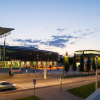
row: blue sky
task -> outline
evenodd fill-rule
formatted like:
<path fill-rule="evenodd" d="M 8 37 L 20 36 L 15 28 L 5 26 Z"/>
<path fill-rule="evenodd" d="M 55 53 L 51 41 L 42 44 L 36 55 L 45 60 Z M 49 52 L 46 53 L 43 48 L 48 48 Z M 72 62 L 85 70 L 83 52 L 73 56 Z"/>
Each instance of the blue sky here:
<path fill-rule="evenodd" d="M 60 54 L 65 55 L 66 51 L 67 51 L 69 55 L 73 55 L 76 50 L 91 49 L 96 50 L 100 50 L 100 46 L 99 48 L 100 42 L 100 0 L 0 0 L 0 27 L 5 27 L 14 28 L 15 30 L 11 32 L 11 35 L 7 36 L 6 40 L 6 44 L 9 45 L 29 46 L 33 46 L 38 48 L 40 49 L 52 51 L 57 52 Z M 5 38 L 1 38 L 0 40 L 0 44 L 2 44 Z"/>

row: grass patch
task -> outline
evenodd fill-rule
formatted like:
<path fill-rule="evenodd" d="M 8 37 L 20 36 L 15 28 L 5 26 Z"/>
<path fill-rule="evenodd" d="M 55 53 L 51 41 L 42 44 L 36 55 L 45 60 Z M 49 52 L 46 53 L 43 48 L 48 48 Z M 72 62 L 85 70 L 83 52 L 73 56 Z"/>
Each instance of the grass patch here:
<path fill-rule="evenodd" d="M 90 95 L 95 91 L 95 82 L 92 83 L 78 87 L 71 89 L 68 90 L 69 92 L 77 96 L 84 98 L 86 98 Z M 98 87 L 100 87 L 100 80 L 98 83 Z"/>
<path fill-rule="evenodd" d="M 41 100 L 35 96 L 31 96 L 29 97 L 22 98 L 16 99 L 13 100 Z"/>

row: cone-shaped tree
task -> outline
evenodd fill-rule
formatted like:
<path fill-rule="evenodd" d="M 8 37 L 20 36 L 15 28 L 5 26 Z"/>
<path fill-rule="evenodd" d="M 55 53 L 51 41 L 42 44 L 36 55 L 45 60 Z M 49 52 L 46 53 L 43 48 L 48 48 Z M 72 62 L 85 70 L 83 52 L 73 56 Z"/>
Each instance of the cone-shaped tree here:
<path fill-rule="evenodd" d="M 69 63 L 68 59 L 68 55 L 67 51 L 65 56 L 64 63 L 64 70 L 66 71 L 66 75 L 67 77 L 67 73 L 69 70 Z"/>
<path fill-rule="evenodd" d="M 74 53 L 73 62 L 73 67 L 72 68 L 74 72 L 74 76 L 75 74 L 76 69 L 77 71 L 76 61 L 76 57 Z"/>
<path fill-rule="evenodd" d="M 93 61 L 92 68 L 95 72 L 96 71 L 96 67 L 95 58 L 93 58 Z"/>
<path fill-rule="evenodd" d="M 81 73 L 81 75 L 84 70 L 84 62 L 83 53 L 80 57 L 80 67 L 79 65 Z"/>
<path fill-rule="evenodd" d="M 90 65 L 91 60 L 90 62 L 90 56 L 88 56 L 87 65 L 87 66 L 88 75 L 90 70 L 91 64 Z"/>
<path fill-rule="evenodd" d="M 100 57 L 98 57 L 98 67 L 100 70 Z"/>

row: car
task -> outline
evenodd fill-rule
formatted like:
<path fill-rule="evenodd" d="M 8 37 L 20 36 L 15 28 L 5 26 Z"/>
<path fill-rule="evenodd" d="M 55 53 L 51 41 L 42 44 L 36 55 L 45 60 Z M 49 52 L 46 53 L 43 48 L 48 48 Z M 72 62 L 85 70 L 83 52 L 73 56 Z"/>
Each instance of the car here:
<path fill-rule="evenodd" d="M 14 89 L 16 86 L 16 84 L 13 84 L 7 81 L 1 81 L 0 84 L 0 90 L 9 89 Z"/>

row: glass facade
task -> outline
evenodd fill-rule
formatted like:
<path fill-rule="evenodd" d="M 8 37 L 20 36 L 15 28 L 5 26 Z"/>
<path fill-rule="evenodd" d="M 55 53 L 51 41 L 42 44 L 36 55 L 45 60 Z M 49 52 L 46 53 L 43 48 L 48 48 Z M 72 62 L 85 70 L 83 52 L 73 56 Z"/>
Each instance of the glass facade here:
<path fill-rule="evenodd" d="M 38 48 L 31 47 L 27 47 L 11 46 L 5 46 L 5 60 L 4 62 L 3 51 L 3 47 L 4 46 L 0 45 L 0 67 L 4 67 L 8 68 L 11 67 L 11 60 L 21 60 L 21 66 L 22 68 L 27 67 L 38 67 L 36 66 L 40 67 L 44 65 L 50 66 L 49 65 L 49 64 L 53 65 L 53 61 L 57 62 L 58 58 L 58 53 L 49 51 L 41 50 L 36 49 Z M 19 62 L 15 61 L 15 63 L 14 61 L 12 65 L 14 69 L 15 66 L 16 68 L 19 67 Z"/>
<path fill-rule="evenodd" d="M 93 58 L 97 56 L 100 56 L 100 51 L 96 50 L 80 50 L 82 51 L 77 51 L 75 52 L 76 60 L 77 68 L 80 64 L 80 57 L 83 53 L 84 61 L 84 67 L 85 71 L 87 67 L 86 63 L 87 64 L 88 57 L 90 57 L 91 69 L 92 69 Z"/>

